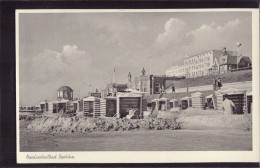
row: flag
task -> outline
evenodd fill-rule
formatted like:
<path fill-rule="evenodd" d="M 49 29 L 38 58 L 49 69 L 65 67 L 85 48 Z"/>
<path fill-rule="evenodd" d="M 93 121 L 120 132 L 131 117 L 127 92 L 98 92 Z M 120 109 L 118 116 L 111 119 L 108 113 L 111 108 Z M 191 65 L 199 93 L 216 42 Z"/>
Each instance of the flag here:
<path fill-rule="evenodd" d="M 237 47 L 240 47 L 242 44 L 238 42 L 236 43 Z"/>

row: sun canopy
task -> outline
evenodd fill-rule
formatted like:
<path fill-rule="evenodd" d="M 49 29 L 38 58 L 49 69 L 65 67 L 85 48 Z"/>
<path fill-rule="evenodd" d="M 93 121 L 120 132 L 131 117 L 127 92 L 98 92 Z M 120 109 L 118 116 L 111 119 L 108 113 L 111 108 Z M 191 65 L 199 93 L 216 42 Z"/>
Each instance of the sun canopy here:
<path fill-rule="evenodd" d="M 141 96 L 143 95 L 134 93 L 126 92 L 118 92 L 116 96 L 117 97 L 143 97 Z"/>
<path fill-rule="evenodd" d="M 86 98 L 83 98 L 83 101 L 94 101 L 98 98 L 91 96 L 90 96 Z"/>
<path fill-rule="evenodd" d="M 252 91 L 251 91 L 247 93 L 247 96 L 252 96 Z"/>
<path fill-rule="evenodd" d="M 143 94 L 148 92 L 143 92 L 136 90 L 128 88 L 123 91 L 132 93 L 139 94 Z"/>
<path fill-rule="evenodd" d="M 230 94 L 228 95 L 237 94 L 242 94 L 246 93 L 247 90 L 243 89 L 231 88 L 227 88 L 225 89 L 221 89 L 216 92 L 218 94 Z"/>
<path fill-rule="evenodd" d="M 175 102 L 179 100 L 176 99 L 171 99 L 170 102 Z"/>
<path fill-rule="evenodd" d="M 206 96 L 206 98 L 212 98 L 213 96 L 213 94 Z"/>
<path fill-rule="evenodd" d="M 190 97 L 185 97 L 181 98 L 181 100 L 187 100 L 192 98 Z"/>
<path fill-rule="evenodd" d="M 158 100 L 162 100 L 165 101 L 169 99 L 167 98 L 161 98 Z"/>
<path fill-rule="evenodd" d="M 106 97 L 103 99 L 116 99 L 116 97 L 110 96 Z"/>
<path fill-rule="evenodd" d="M 161 100 L 159 99 L 152 99 L 151 101 L 153 102 Z"/>

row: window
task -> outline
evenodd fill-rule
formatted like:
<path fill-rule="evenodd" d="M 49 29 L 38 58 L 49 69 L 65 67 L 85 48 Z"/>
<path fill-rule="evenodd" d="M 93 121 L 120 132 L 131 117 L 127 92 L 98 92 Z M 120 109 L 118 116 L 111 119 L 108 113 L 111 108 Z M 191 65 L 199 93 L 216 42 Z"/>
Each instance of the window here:
<path fill-rule="evenodd" d="M 160 84 L 159 83 L 155 83 L 155 93 L 159 93 L 160 91 Z"/>

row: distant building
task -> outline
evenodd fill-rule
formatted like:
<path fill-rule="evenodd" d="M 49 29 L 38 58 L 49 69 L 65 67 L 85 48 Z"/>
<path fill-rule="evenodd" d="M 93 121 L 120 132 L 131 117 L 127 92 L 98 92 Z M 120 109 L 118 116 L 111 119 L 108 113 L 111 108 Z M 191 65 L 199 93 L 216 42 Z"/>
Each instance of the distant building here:
<path fill-rule="evenodd" d="M 227 71 L 226 68 L 234 69 L 237 65 L 237 53 L 236 51 L 227 51 L 225 47 L 224 46 L 223 50 L 212 50 L 201 53 L 184 59 L 184 64 L 182 65 L 178 65 L 170 68 L 166 70 L 166 76 L 169 77 L 175 76 L 178 77 L 184 76 L 187 78 L 193 78 L 201 76 L 205 76 L 210 74 L 213 73 L 222 73 Z M 248 56 L 246 59 L 243 55 L 242 59 L 238 57 L 241 61 L 241 64 L 239 59 L 239 67 L 251 66 L 250 63 L 251 61 Z M 222 59 L 226 58 L 227 62 L 223 63 L 220 59 L 224 60 Z"/>
<path fill-rule="evenodd" d="M 176 65 L 178 66 L 174 66 L 166 70 L 166 76 L 169 77 L 174 77 L 172 76 L 179 77 L 186 76 L 185 67 L 184 65 Z"/>
<path fill-rule="evenodd" d="M 159 94 L 163 92 L 165 88 L 166 88 L 173 84 L 174 82 L 175 81 L 180 79 L 182 78 L 172 77 L 168 77 L 165 75 L 160 75 L 162 76 L 156 75 L 144 75 L 146 74 L 142 72 L 141 76 L 137 77 L 135 77 L 133 83 L 133 87 L 131 87 L 135 90 L 142 91 L 140 92 L 145 92 L 149 94 Z"/>
<path fill-rule="evenodd" d="M 90 93 L 90 96 L 98 98 L 101 98 L 101 91 L 100 93 L 98 92 L 94 92 Z"/>
<path fill-rule="evenodd" d="M 104 94 L 105 98 L 107 96 L 113 96 L 118 92 L 124 92 L 126 88 L 127 89 L 128 88 L 127 84 L 121 84 L 113 83 L 109 83 L 108 85 L 107 83 L 105 90 L 104 89 Z"/>
<path fill-rule="evenodd" d="M 73 90 L 68 86 L 64 86 L 60 87 L 57 91 L 57 100 L 63 100 L 61 99 L 69 100 L 73 100 Z"/>
<path fill-rule="evenodd" d="M 219 72 L 221 73 L 225 73 L 229 72 L 233 70 L 245 68 L 251 67 L 252 65 L 252 63 L 249 57 L 245 56 L 236 56 L 222 55 L 218 60 L 218 64 L 216 61 L 216 67 L 217 67 Z"/>

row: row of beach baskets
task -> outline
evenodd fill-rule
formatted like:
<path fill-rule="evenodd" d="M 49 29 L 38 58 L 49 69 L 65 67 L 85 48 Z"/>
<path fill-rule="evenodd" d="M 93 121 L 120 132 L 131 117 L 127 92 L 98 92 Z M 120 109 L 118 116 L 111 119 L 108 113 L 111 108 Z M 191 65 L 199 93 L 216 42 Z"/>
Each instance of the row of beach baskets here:
<path fill-rule="evenodd" d="M 155 110 L 159 110 L 163 111 L 170 110 L 182 109 L 182 110 L 186 109 L 190 107 L 202 109 L 210 108 L 220 110 L 222 109 L 223 95 L 227 94 L 228 98 L 234 102 L 235 106 L 235 113 L 238 114 L 251 113 L 252 109 L 252 91 L 233 88 L 226 88 L 217 91 L 213 94 L 206 96 L 202 93 L 198 92 L 191 94 L 191 97 L 184 97 L 180 99 L 180 101 L 176 99 L 169 99 L 165 98 L 153 99 L 151 102 L 151 107 L 152 111 Z"/>

